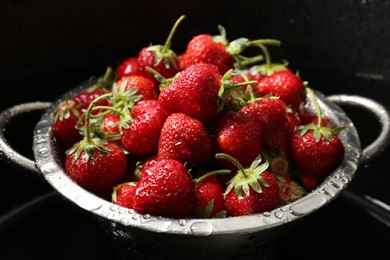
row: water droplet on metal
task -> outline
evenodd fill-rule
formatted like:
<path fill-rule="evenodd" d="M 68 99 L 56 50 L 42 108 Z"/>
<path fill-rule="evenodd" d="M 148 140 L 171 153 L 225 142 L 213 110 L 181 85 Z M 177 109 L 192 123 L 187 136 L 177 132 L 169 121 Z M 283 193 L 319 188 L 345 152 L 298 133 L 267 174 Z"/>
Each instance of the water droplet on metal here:
<path fill-rule="evenodd" d="M 303 198 L 295 203 L 291 205 L 290 210 L 292 214 L 297 216 L 306 214 L 312 212 L 317 209 L 319 208 L 327 202 L 327 199 L 325 195 L 319 194 L 314 194 Z"/>
<path fill-rule="evenodd" d="M 203 236 L 207 236 L 211 234 L 213 230 L 213 226 L 210 224 L 206 222 L 199 221 L 193 223 L 190 228 L 192 233 L 195 235 Z"/>
<path fill-rule="evenodd" d="M 151 218 L 152 217 L 148 214 L 144 214 L 146 215 L 143 215 L 143 218 L 146 220 Z"/>
<path fill-rule="evenodd" d="M 48 162 L 50 163 L 47 163 L 41 166 L 40 170 L 42 173 L 42 174 L 46 175 L 53 174 L 57 172 L 57 166 L 52 162 Z"/>
<path fill-rule="evenodd" d="M 179 219 L 178 222 L 179 225 L 181 226 L 185 226 L 186 221 L 183 219 Z"/>
<path fill-rule="evenodd" d="M 284 212 L 283 212 L 279 210 L 277 210 L 277 212 L 276 210 L 274 214 L 275 216 L 276 217 L 280 219 L 284 216 Z"/>
<path fill-rule="evenodd" d="M 94 211 L 99 209 L 102 207 L 102 203 L 97 200 L 97 199 L 93 197 L 89 194 L 84 194 L 80 195 L 75 198 L 75 202 L 81 207 L 89 211 Z"/>
<path fill-rule="evenodd" d="M 130 223 L 128 219 L 126 218 L 121 218 L 119 221 L 120 223 L 124 225 L 128 225 Z"/>
<path fill-rule="evenodd" d="M 49 149 L 45 147 L 43 147 L 39 149 L 38 152 L 39 154 L 45 156 L 49 154 Z"/>
<path fill-rule="evenodd" d="M 115 205 L 110 206 L 110 210 L 114 212 L 115 212 L 119 210 L 119 206 L 114 204 Z"/>

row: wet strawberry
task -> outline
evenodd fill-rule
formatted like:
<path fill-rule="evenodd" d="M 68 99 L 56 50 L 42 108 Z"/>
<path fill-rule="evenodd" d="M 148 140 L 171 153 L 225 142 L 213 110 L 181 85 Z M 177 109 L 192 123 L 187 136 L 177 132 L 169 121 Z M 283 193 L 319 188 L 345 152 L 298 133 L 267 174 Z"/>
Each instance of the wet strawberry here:
<path fill-rule="evenodd" d="M 98 97 L 108 92 L 107 91 L 107 90 L 93 86 L 93 87 L 88 88 L 78 93 L 73 99 L 77 104 L 80 104 L 82 109 L 86 110 L 92 101 L 96 99 Z M 106 99 L 102 99 L 97 105 L 103 106 L 107 106 L 108 105 L 108 101 Z"/>
<path fill-rule="evenodd" d="M 233 69 L 236 59 L 239 59 L 239 55 L 245 48 L 245 44 L 248 40 L 245 38 L 240 38 L 234 41 L 229 42 L 226 37 L 226 30 L 221 26 L 219 25 L 220 35 L 213 36 L 209 34 L 201 34 L 192 38 L 187 45 L 185 53 L 179 56 L 180 67 L 183 70 L 197 63 L 208 63 L 216 65 L 221 75 L 225 74 L 228 70 Z"/>
<path fill-rule="evenodd" d="M 260 123 L 250 116 L 242 112 L 237 112 L 229 111 L 219 116 L 214 124 L 214 129 L 215 151 L 219 153 L 227 153 L 239 161 L 243 166 L 249 165 L 260 153 L 262 145 L 262 129 Z M 226 160 L 221 160 L 222 163 L 230 163 Z"/>
<path fill-rule="evenodd" d="M 125 84 L 125 91 L 127 91 L 133 88 L 137 90 L 136 94 L 142 96 L 141 100 L 152 99 L 157 99 L 159 94 L 158 90 L 156 87 L 154 82 L 150 79 L 143 76 L 137 75 L 132 75 L 128 76 L 124 76 L 120 78 L 122 79 L 117 80 L 115 84 L 120 85 Z"/>
<path fill-rule="evenodd" d="M 167 118 L 161 131 L 158 147 L 158 160 L 167 159 L 174 159 L 191 166 L 195 164 L 200 163 L 210 158 L 213 145 L 212 141 L 203 124 L 198 120 L 190 117 L 182 113 L 174 113 Z"/>
<path fill-rule="evenodd" d="M 121 148 L 115 144 L 102 142 L 102 143 L 95 139 L 88 140 L 84 139 L 78 144 L 80 145 L 69 151 L 66 158 L 66 171 L 73 180 L 81 186 L 88 190 L 98 194 L 107 195 L 107 193 L 111 193 L 113 187 L 122 181 L 127 171 L 127 160 L 125 155 Z M 90 146 L 97 147 L 90 150 L 89 152 Z"/>
<path fill-rule="evenodd" d="M 291 154 L 294 160 L 296 166 L 300 172 L 309 175 L 310 183 L 315 183 L 311 185 L 304 185 L 305 188 L 309 189 L 323 181 L 325 177 L 337 167 L 343 160 L 345 151 L 343 143 L 336 133 L 344 129 L 342 128 L 337 128 L 331 129 L 327 127 L 322 127 L 322 118 L 320 109 L 317 105 L 317 112 L 318 120 L 317 124 L 312 124 L 301 126 L 294 134 L 291 139 L 290 144 Z M 316 98 L 314 93 L 308 88 L 307 89 L 311 96 L 314 102 L 316 103 Z"/>
<path fill-rule="evenodd" d="M 224 192 L 224 187 L 217 177 L 216 175 L 207 175 L 211 172 L 206 172 L 195 182 L 195 194 L 196 198 L 195 211 L 195 216 L 201 218 L 226 217 L 225 202 L 223 194 Z"/>
<path fill-rule="evenodd" d="M 225 205 L 229 216 L 240 216 L 254 214 L 272 210 L 280 206 L 279 192 L 279 188 L 277 180 L 275 176 L 267 171 L 268 163 L 260 164 L 262 160 L 260 156 L 254 160 L 249 168 L 243 168 L 237 160 L 225 154 L 217 154 L 217 157 L 227 159 L 233 162 L 238 168 L 236 175 L 229 182 L 225 192 Z"/>
<path fill-rule="evenodd" d="M 248 104 L 241 108 L 240 112 L 241 111 L 246 114 L 251 116 L 261 124 L 262 128 L 262 141 L 264 146 L 271 149 L 275 149 L 286 146 L 287 142 L 287 134 L 288 126 L 287 109 L 286 105 L 283 101 L 278 98 L 268 97 L 260 98 L 253 102 L 249 102 Z"/>
<path fill-rule="evenodd" d="M 105 197 L 110 195 L 114 186 L 119 184 L 124 178 L 127 172 L 128 166 L 128 162 L 126 156 L 121 148 L 117 145 L 113 143 L 108 143 L 106 140 L 91 136 L 91 114 L 93 106 L 99 101 L 99 98 L 92 102 L 85 113 L 85 135 L 83 139 L 77 143 L 71 148 L 66 151 L 66 156 L 65 165 L 66 171 L 73 180 L 81 186 L 90 191 Z"/>
<path fill-rule="evenodd" d="M 133 123 L 129 124 L 129 128 L 123 128 L 123 133 L 121 137 L 121 141 L 123 146 L 129 153 L 140 156 L 145 156 L 157 153 L 158 144 L 161 130 L 164 124 L 168 114 L 158 101 L 153 99 L 148 100 L 141 100 L 131 109 L 131 116 L 133 119 Z"/>
<path fill-rule="evenodd" d="M 131 57 L 124 60 L 119 64 L 115 73 L 115 79 L 118 80 L 125 76 L 135 75 L 138 73 L 137 66 L 137 57 Z"/>
<path fill-rule="evenodd" d="M 54 134 L 66 148 L 69 148 L 82 139 L 82 135 L 78 132 L 80 131 L 75 127 L 78 121 L 83 112 L 81 111 L 80 106 L 76 104 L 73 100 L 66 100 L 58 104 L 54 112 L 53 116 L 54 116 L 52 129 Z"/>
<path fill-rule="evenodd" d="M 305 189 L 299 184 L 288 177 L 287 176 L 275 175 L 277 178 L 278 183 L 279 187 L 279 196 L 282 203 L 284 205 L 291 203 L 303 197 L 306 193 Z"/>
<path fill-rule="evenodd" d="M 137 59 L 137 74 L 144 76 L 149 78 L 155 82 L 155 84 L 159 84 L 154 75 L 146 68 L 150 67 L 166 78 L 170 78 L 176 75 L 179 71 L 178 58 L 175 52 L 171 50 L 171 39 L 179 24 L 186 16 L 181 16 L 176 22 L 171 31 L 164 45 L 155 45 L 143 48 L 139 53 Z"/>
<path fill-rule="evenodd" d="M 160 160 L 150 167 L 149 167 L 141 171 L 141 180 L 137 183 L 135 195 L 133 203 L 133 208 L 140 213 L 145 214 L 149 214 L 157 216 L 180 218 L 187 217 L 193 212 L 195 203 L 195 192 L 193 183 L 191 177 L 188 175 L 187 170 L 183 164 L 175 160 Z"/>
<path fill-rule="evenodd" d="M 136 188 L 136 182 L 126 182 L 128 183 L 123 183 L 118 185 L 113 188 L 112 198 L 111 201 L 116 204 L 127 208 L 132 209 L 133 208 L 133 204 Z"/>
<path fill-rule="evenodd" d="M 174 112 L 180 112 L 204 122 L 208 122 L 214 119 L 216 115 L 218 106 L 217 101 L 219 92 L 222 82 L 222 77 L 219 73 L 217 67 L 211 64 L 198 63 L 181 72 L 178 78 L 169 85 L 163 88 L 158 99 L 161 104 L 167 111 Z"/>
<path fill-rule="evenodd" d="M 258 84 L 254 88 L 254 90 L 259 91 L 260 95 L 263 96 L 269 94 L 280 97 L 281 100 L 285 102 L 286 105 L 294 109 L 298 109 L 300 105 L 305 101 L 306 96 L 305 92 L 305 88 L 302 80 L 296 75 L 289 70 L 282 70 L 274 73 L 261 79 Z"/>

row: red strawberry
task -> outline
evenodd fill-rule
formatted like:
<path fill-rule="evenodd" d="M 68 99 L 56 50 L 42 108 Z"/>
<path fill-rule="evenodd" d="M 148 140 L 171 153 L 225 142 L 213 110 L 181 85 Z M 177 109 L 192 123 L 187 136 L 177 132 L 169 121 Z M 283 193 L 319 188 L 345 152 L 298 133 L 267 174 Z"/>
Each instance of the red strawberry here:
<path fill-rule="evenodd" d="M 316 124 L 318 123 L 318 116 L 316 115 L 310 114 L 303 112 L 299 114 L 299 116 L 301 121 L 301 125 Z M 323 127 L 331 127 L 331 123 L 325 118 L 321 118 L 321 123 Z"/>
<path fill-rule="evenodd" d="M 120 144 L 121 131 L 120 122 L 121 119 L 119 114 L 115 113 L 112 112 L 107 114 L 104 117 L 103 137 L 108 140 L 110 141 L 114 141 Z"/>
<path fill-rule="evenodd" d="M 254 90 L 259 91 L 260 95 L 262 96 L 270 94 L 277 96 L 289 106 L 294 109 L 299 109 L 300 104 L 304 102 L 306 97 L 305 92 L 305 88 L 302 80 L 296 75 L 289 70 L 281 70 L 272 74 L 261 79 L 257 85 L 255 85 Z"/>
<path fill-rule="evenodd" d="M 188 68 L 180 73 L 179 77 L 170 84 L 163 88 L 158 99 L 161 104 L 167 111 L 175 113 L 180 112 L 204 122 L 209 122 L 215 118 L 218 106 L 217 102 L 218 98 L 218 93 L 221 87 L 222 81 L 222 77 L 219 73 L 217 67 L 211 64 L 199 63 Z"/>
<path fill-rule="evenodd" d="M 77 104 L 80 104 L 82 109 L 86 110 L 92 101 L 96 99 L 98 97 L 108 92 L 103 88 L 101 88 L 94 86 L 91 87 L 78 93 L 73 99 Z M 102 99 L 101 101 L 97 103 L 97 105 L 101 106 L 105 106 L 109 105 L 107 99 Z"/>
<path fill-rule="evenodd" d="M 85 90 L 80 91 L 73 99 L 77 104 L 80 104 L 82 109 L 86 110 L 92 101 L 93 101 L 100 96 L 101 96 L 107 93 L 107 89 L 111 88 L 112 86 L 114 74 L 111 68 L 112 67 L 108 67 L 105 73 L 102 77 L 98 78 L 97 82 L 89 87 Z M 107 99 L 101 99 L 100 101 L 96 103 L 96 105 L 101 106 L 105 106 L 109 105 Z"/>
<path fill-rule="evenodd" d="M 261 160 L 262 160 L 260 156 L 255 159 L 249 168 L 244 169 L 239 163 L 239 162 L 230 156 L 225 154 L 217 154 L 217 158 L 223 158 L 231 160 L 236 165 L 238 169 L 236 174 L 229 182 L 225 192 L 225 205 L 229 216 L 240 216 L 254 214 L 272 210 L 280 206 L 279 193 L 279 188 L 277 180 L 275 176 L 267 171 L 268 163 L 260 164 Z"/>
<path fill-rule="evenodd" d="M 150 155 L 157 153 L 158 144 L 161 130 L 168 115 L 164 108 L 161 106 L 157 100 L 152 99 L 148 100 L 141 100 L 132 108 L 131 115 L 134 121 L 133 123 L 129 124 L 129 128 L 123 128 L 123 132 L 121 139 L 122 144 L 129 153 L 141 156 Z"/>
<path fill-rule="evenodd" d="M 101 195 L 107 195 L 111 192 L 113 187 L 122 181 L 127 171 L 127 160 L 125 155 L 121 148 L 115 144 L 107 143 L 98 139 L 89 139 L 85 138 L 67 152 L 66 161 L 66 171 L 73 180 L 81 186 L 88 190 Z"/>
<path fill-rule="evenodd" d="M 302 124 L 301 119 L 298 113 L 299 112 L 289 111 L 288 109 L 287 119 L 288 117 L 288 123 L 287 130 L 288 134 L 287 135 L 289 139 L 298 128 L 301 124 Z"/>
<path fill-rule="evenodd" d="M 242 112 L 237 112 L 229 111 L 219 116 L 214 124 L 215 144 L 215 151 L 222 153 L 226 153 L 237 159 L 242 165 L 248 165 L 260 154 L 262 143 L 262 129 L 260 123 L 250 116 Z M 222 160 L 222 162 L 227 162 L 226 160 Z"/>
<path fill-rule="evenodd" d="M 300 172 L 308 175 L 312 175 L 310 179 L 310 185 L 304 185 L 304 187 L 310 189 L 317 185 L 341 163 L 344 157 L 345 150 L 341 139 L 337 136 L 337 132 L 341 131 L 344 128 L 338 128 L 332 129 L 322 126 L 322 119 L 320 107 L 317 105 L 317 112 L 318 120 L 317 124 L 311 124 L 300 127 L 294 134 L 291 139 L 290 144 L 291 154 L 297 167 Z M 317 104 L 315 95 L 308 87 L 307 90 L 312 97 L 313 101 Z"/>
<path fill-rule="evenodd" d="M 303 197 L 306 193 L 305 189 L 300 185 L 299 184 L 288 177 L 287 176 L 275 175 L 277 177 L 279 188 L 279 196 L 282 203 L 284 205 L 288 204 L 297 200 Z"/>
<path fill-rule="evenodd" d="M 188 175 L 187 170 L 183 164 L 175 160 L 160 160 L 153 165 L 141 171 L 141 178 L 137 185 L 133 204 L 133 208 L 140 213 L 145 214 L 149 214 L 159 216 L 179 218 L 188 217 L 193 211 L 195 203 L 195 194 L 194 185 L 190 176 Z"/>
<path fill-rule="evenodd" d="M 116 85 L 120 86 L 125 83 L 125 91 L 127 91 L 133 88 L 136 88 L 137 90 L 136 94 L 142 96 L 141 100 L 152 99 L 157 99 L 159 94 L 154 82 L 150 79 L 143 76 L 137 75 L 132 75 L 128 76 L 124 76 L 120 79 L 116 81 Z"/>
<path fill-rule="evenodd" d="M 134 175 L 138 181 L 141 178 L 140 173 L 140 172 L 148 167 L 149 167 L 153 165 L 158 161 L 157 159 L 157 155 L 155 154 L 142 161 L 138 161 L 135 166 Z"/>
<path fill-rule="evenodd" d="M 126 76 L 135 75 L 138 73 L 137 66 L 137 57 L 131 57 L 122 61 L 118 66 L 116 72 L 115 79 L 118 80 L 123 77 Z"/>
<path fill-rule="evenodd" d="M 220 42 L 213 41 L 213 36 L 208 34 L 202 34 L 194 37 L 188 44 L 185 53 L 180 56 L 179 59 L 181 69 L 183 70 L 197 63 L 209 63 L 213 64 L 217 66 L 219 71 L 222 75 L 234 67 L 234 59 L 232 55 L 227 52 L 226 47 L 224 43 Z"/>
<path fill-rule="evenodd" d="M 110 200 L 114 203 L 127 208 L 133 208 L 133 204 L 136 188 L 136 182 L 126 182 L 128 183 L 123 183 L 118 185 L 113 188 L 112 199 Z"/>
<path fill-rule="evenodd" d="M 339 137 L 329 129 L 324 131 L 328 131 L 328 133 L 322 134 L 320 129 L 313 129 L 309 130 L 303 129 L 295 132 L 291 139 L 291 153 L 294 160 L 295 164 L 300 172 L 304 172 L 307 174 L 314 174 L 318 178 L 317 185 L 332 171 L 342 162 L 344 155 L 344 147 Z M 309 126 L 315 126 L 314 124 Z M 309 187 L 303 186 L 307 188 Z"/>
<path fill-rule="evenodd" d="M 249 41 L 245 38 L 240 38 L 229 43 L 226 37 L 226 30 L 221 26 L 219 25 L 220 35 L 214 36 L 207 34 L 201 34 L 192 38 L 187 45 L 186 52 L 179 56 L 180 67 L 183 70 L 197 63 L 210 63 L 216 65 L 221 75 L 225 74 L 228 70 L 233 69 L 236 59 L 239 60 L 239 55 L 245 48 L 245 44 Z"/>
<path fill-rule="evenodd" d="M 224 188 L 222 184 L 219 180 L 216 175 L 213 175 L 213 172 L 205 172 L 200 178 L 196 180 L 195 187 L 196 204 L 195 205 L 195 216 L 203 218 L 226 217 L 225 202 L 223 194 L 224 192 Z"/>
<path fill-rule="evenodd" d="M 52 129 L 54 134 L 66 148 L 69 148 L 82 139 L 82 136 L 79 131 L 76 127 L 77 122 L 82 114 L 82 112 L 77 104 L 72 100 L 66 100 L 58 104 L 53 114 L 54 118 L 53 125 Z"/>
<path fill-rule="evenodd" d="M 287 135 L 288 125 L 287 110 L 286 106 L 284 102 L 278 98 L 268 97 L 263 97 L 242 107 L 240 111 L 247 114 L 251 116 L 261 124 L 262 128 L 262 135 L 263 145 L 271 149 L 274 149 L 286 146 L 287 142 Z"/>
<path fill-rule="evenodd" d="M 158 160 L 167 159 L 174 159 L 189 165 L 200 163 L 210 158 L 213 144 L 211 139 L 203 125 L 199 120 L 190 117 L 182 113 L 174 113 L 167 118 L 161 131 L 158 147 Z"/>
<path fill-rule="evenodd" d="M 67 172 L 72 179 L 81 186 L 88 190 L 103 196 L 109 195 L 112 191 L 113 187 L 121 182 L 124 178 L 127 172 L 128 166 L 128 162 L 126 156 L 121 148 L 117 145 L 113 143 L 109 143 L 105 140 L 96 137 L 92 137 L 91 128 L 91 113 L 96 103 L 99 102 L 100 98 L 96 98 L 90 105 L 85 113 L 85 135 L 82 140 L 66 151 L 66 156 L 65 167 Z"/>
<path fill-rule="evenodd" d="M 176 54 L 170 49 L 171 44 L 171 40 L 176 29 L 179 24 L 186 16 L 181 16 L 176 22 L 171 31 L 164 45 L 156 45 L 145 47 L 139 52 L 137 60 L 137 74 L 147 77 L 154 81 L 157 85 L 159 83 L 154 76 L 154 74 L 148 71 L 148 67 L 152 68 L 160 74 L 165 78 L 170 78 L 176 75 L 179 71 L 178 58 Z"/>

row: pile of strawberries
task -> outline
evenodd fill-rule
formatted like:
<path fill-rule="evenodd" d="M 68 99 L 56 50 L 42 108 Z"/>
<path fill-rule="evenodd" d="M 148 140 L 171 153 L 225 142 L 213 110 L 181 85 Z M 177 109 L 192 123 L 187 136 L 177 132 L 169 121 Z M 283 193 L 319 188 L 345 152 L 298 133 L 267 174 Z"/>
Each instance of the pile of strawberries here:
<path fill-rule="evenodd" d="M 110 67 L 103 76 L 75 96 L 60 103 L 54 113 L 53 133 L 66 150 L 66 171 L 75 182 L 86 189 L 114 203 L 133 209 L 142 214 L 179 218 L 193 217 L 204 218 L 240 216 L 268 211 L 297 200 L 316 187 L 340 164 L 344 157 L 344 147 L 336 132 L 343 130 L 322 117 L 315 95 L 301 78 L 282 63 L 272 63 L 268 49 L 270 45 L 280 45 L 279 41 L 271 39 L 250 40 L 243 37 L 229 43 L 224 27 L 219 27 L 221 35 L 200 34 L 189 41 L 185 52 L 178 56 L 171 48 L 171 40 L 184 15 L 175 23 L 165 44 L 145 47 L 135 56 L 122 61 L 114 72 Z M 308 93 L 317 106 L 317 114 L 309 114 L 302 109 Z M 248 48 L 257 48 L 261 54 L 253 57 L 246 57 L 242 54 Z"/>

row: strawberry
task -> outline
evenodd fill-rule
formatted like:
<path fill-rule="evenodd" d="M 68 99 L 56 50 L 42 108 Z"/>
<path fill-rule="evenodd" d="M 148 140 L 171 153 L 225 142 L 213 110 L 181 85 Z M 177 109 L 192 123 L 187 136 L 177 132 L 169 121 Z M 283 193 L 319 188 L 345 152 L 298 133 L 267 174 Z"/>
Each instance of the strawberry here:
<path fill-rule="evenodd" d="M 133 204 L 133 208 L 141 214 L 149 214 L 157 216 L 180 218 L 187 217 L 193 212 L 195 203 L 195 192 L 192 180 L 183 164 L 178 161 L 177 160 L 159 160 L 153 165 L 141 171 L 141 179 L 137 184 Z"/>
<path fill-rule="evenodd" d="M 285 205 L 293 202 L 303 197 L 306 193 L 305 189 L 299 184 L 288 177 L 286 176 L 279 175 L 275 175 L 277 178 L 278 183 L 279 187 L 279 195 L 282 205 Z"/>
<path fill-rule="evenodd" d="M 104 133 L 103 137 L 108 140 L 113 141 L 115 140 L 119 145 L 120 143 L 120 138 L 121 134 L 120 121 L 121 120 L 120 115 L 112 112 L 105 115 L 104 114 L 103 133 Z"/>
<path fill-rule="evenodd" d="M 136 182 L 125 182 L 127 183 L 122 183 L 118 185 L 113 188 L 112 197 L 111 201 L 115 204 L 128 208 L 133 208 L 133 202 L 135 194 L 136 188 Z"/>
<path fill-rule="evenodd" d="M 254 86 L 254 90 L 259 92 L 261 97 L 270 94 L 278 97 L 294 110 L 298 109 L 301 103 L 305 101 L 306 96 L 304 83 L 299 76 L 295 74 L 287 67 L 287 63 L 272 63 L 271 60 L 270 54 L 266 45 L 270 45 L 279 46 L 281 41 L 269 39 L 271 40 L 253 41 L 252 44 L 255 44 L 262 49 L 265 57 L 265 64 L 257 65 L 254 66 L 249 69 L 250 74 L 259 75 L 264 75 L 259 80 L 258 84 Z"/>
<path fill-rule="evenodd" d="M 123 128 L 123 133 L 121 137 L 121 143 L 128 152 L 135 155 L 144 156 L 151 155 L 157 152 L 158 144 L 161 130 L 168 115 L 168 114 L 158 101 L 153 99 L 141 100 L 131 109 L 131 117 L 133 118 L 134 122 L 130 124 L 128 128 Z"/>
<path fill-rule="evenodd" d="M 261 126 L 259 122 L 252 117 L 242 112 L 237 112 L 229 111 L 219 116 L 214 124 L 215 144 L 215 150 L 220 153 L 226 153 L 232 156 L 244 165 L 248 165 L 257 157 L 261 150 L 262 141 Z M 222 162 L 226 162 L 226 160 L 222 160 Z"/>
<path fill-rule="evenodd" d="M 135 168 L 133 173 L 136 179 L 138 180 L 141 178 L 140 173 L 140 172 L 148 167 L 154 165 L 158 160 L 157 161 L 157 156 L 158 155 L 154 154 L 153 155 L 143 160 L 139 161 L 136 162 Z"/>
<path fill-rule="evenodd" d="M 77 93 L 73 99 L 77 104 L 80 104 L 82 109 L 86 110 L 92 101 L 93 101 L 100 96 L 106 93 L 107 93 L 107 89 L 108 89 L 112 86 L 113 78 L 113 72 L 111 68 L 112 67 L 108 67 L 105 73 L 102 77 L 98 78 L 97 82 L 86 89 L 81 91 Z M 95 105 L 104 106 L 108 105 L 108 103 L 107 99 L 102 99 Z"/>
<path fill-rule="evenodd" d="M 75 101 L 66 99 L 66 100 L 59 103 L 56 108 L 53 114 L 54 117 L 52 129 L 54 134 L 66 148 L 69 148 L 82 139 L 82 135 L 78 132 L 80 131 L 75 127 L 82 113 L 80 106 Z"/>
<path fill-rule="evenodd" d="M 198 63 L 182 71 L 176 80 L 162 89 L 158 99 L 162 106 L 168 111 L 174 113 L 180 112 L 204 122 L 209 122 L 215 118 L 218 106 L 217 102 L 218 98 L 218 93 L 222 83 L 222 76 L 220 75 L 216 66 L 211 64 Z"/>
<path fill-rule="evenodd" d="M 81 186 L 90 191 L 103 196 L 107 196 L 111 192 L 113 187 L 122 181 L 127 172 L 128 164 L 126 156 L 122 149 L 117 145 L 113 143 L 109 143 L 105 140 L 95 137 L 91 138 L 91 123 L 90 119 L 93 106 L 101 99 L 97 97 L 90 105 L 85 113 L 85 135 L 83 139 L 77 143 L 71 148 L 66 151 L 66 156 L 65 165 L 66 171 L 73 180 Z"/>
<path fill-rule="evenodd" d="M 287 116 L 288 120 L 287 133 L 288 138 L 290 138 L 297 129 L 302 123 L 301 118 L 298 112 L 293 111 L 288 109 L 288 113 Z"/>
<path fill-rule="evenodd" d="M 234 158 L 226 154 L 216 154 L 217 158 L 228 159 L 238 168 L 236 175 L 230 180 L 224 194 L 225 198 L 225 204 L 229 216 L 240 216 L 254 214 L 272 210 L 280 206 L 279 193 L 279 188 L 277 180 L 275 176 L 266 170 L 268 167 L 268 162 L 261 164 L 261 156 L 259 156 L 254 160 L 249 168 L 245 168 Z"/>
<path fill-rule="evenodd" d="M 108 92 L 105 89 L 101 88 L 97 88 L 93 86 L 89 88 L 80 92 L 73 98 L 76 103 L 81 105 L 82 109 L 86 110 L 91 102 L 98 97 Z M 108 100 L 104 99 L 100 101 L 98 105 L 104 106 L 108 105 Z"/>
<path fill-rule="evenodd" d="M 158 160 L 167 159 L 174 159 L 186 164 L 191 165 L 200 163 L 210 158 L 213 145 L 212 141 L 203 124 L 198 120 L 190 117 L 182 113 L 173 113 L 167 118 L 161 131 L 158 147 Z"/>
<path fill-rule="evenodd" d="M 302 80 L 290 70 L 282 70 L 274 73 L 261 79 L 258 84 L 253 88 L 258 91 L 262 96 L 270 94 L 277 96 L 289 106 L 293 109 L 299 109 L 300 104 L 304 102 L 306 97 L 305 92 L 305 88 Z"/>
<path fill-rule="evenodd" d="M 306 175 L 313 175 L 308 179 L 311 184 L 307 185 L 304 183 L 304 188 L 311 189 L 323 181 L 325 177 L 341 163 L 344 157 L 345 150 L 342 142 L 337 133 L 344 129 L 341 127 L 332 129 L 322 126 L 322 121 L 321 110 L 316 100 L 315 94 L 308 88 L 306 89 L 312 97 L 317 109 L 318 122 L 315 124 L 303 125 L 299 127 L 292 137 L 290 143 L 291 154 L 298 170 Z"/>
<path fill-rule="evenodd" d="M 224 188 L 222 184 L 215 174 L 215 172 L 204 172 L 195 182 L 195 195 L 196 199 L 195 208 L 195 217 L 205 218 L 224 217 L 226 216 L 224 194 Z M 224 173 L 230 172 L 229 170 Z"/>
<path fill-rule="evenodd" d="M 142 48 L 138 55 L 137 60 L 137 74 L 147 77 L 154 81 L 157 85 L 159 83 L 154 76 L 155 75 L 146 69 L 149 67 L 153 69 L 166 78 L 170 78 L 174 76 L 179 72 L 178 58 L 175 52 L 170 49 L 171 44 L 171 40 L 175 31 L 180 23 L 186 16 L 181 16 L 176 22 L 173 27 L 164 45 L 155 45 L 147 47 Z"/>
<path fill-rule="evenodd" d="M 124 76 L 120 79 L 115 82 L 118 86 L 125 85 L 125 91 L 127 91 L 133 88 L 136 88 L 137 90 L 136 94 L 142 96 L 141 100 L 152 99 L 157 99 L 159 94 L 154 82 L 150 79 L 143 76 L 137 75 L 131 75 L 129 76 Z"/>
<path fill-rule="evenodd" d="M 188 42 L 185 52 L 179 56 L 179 61 L 181 69 L 183 70 L 197 63 L 210 63 L 216 65 L 221 75 L 225 74 L 229 70 L 234 68 L 234 64 L 236 60 L 239 61 L 239 55 L 245 48 L 245 44 L 249 41 L 243 37 L 229 43 L 226 37 L 226 30 L 221 26 L 219 26 L 220 35 L 213 36 L 209 34 L 201 34 L 194 37 Z"/>
<path fill-rule="evenodd" d="M 261 124 L 262 128 L 262 142 L 264 146 L 271 149 L 275 149 L 286 146 L 287 142 L 287 134 L 288 126 L 287 109 L 286 105 L 281 99 L 272 97 L 263 97 L 250 102 L 242 107 L 240 111 L 247 114 L 251 116 Z"/>
<path fill-rule="evenodd" d="M 135 75 L 138 73 L 137 66 L 137 58 L 139 57 L 131 57 L 124 60 L 119 64 L 115 73 L 115 79 L 118 80 L 125 76 Z"/>

